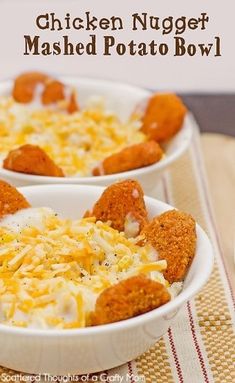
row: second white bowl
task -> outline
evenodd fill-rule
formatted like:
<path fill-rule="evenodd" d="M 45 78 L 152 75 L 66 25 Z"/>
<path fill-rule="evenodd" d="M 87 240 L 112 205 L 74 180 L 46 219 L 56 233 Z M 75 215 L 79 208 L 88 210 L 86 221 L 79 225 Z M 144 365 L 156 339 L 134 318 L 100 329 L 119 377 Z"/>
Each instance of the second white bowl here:
<path fill-rule="evenodd" d="M 116 323 L 94 327 L 69 330 L 40 330 L 11 327 L 0 324 L 0 344 L 5 346 L 0 347 L 0 365 L 19 371 L 31 373 L 48 373 L 56 375 L 75 374 L 85 374 L 113 368 L 133 359 L 146 351 L 166 332 L 172 320 L 184 303 L 195 295 L 203 286 L 209 278 L 213 265 L 213 254 L 210 242 L 204 231 L 197 224 L 197 241 L 196 254 L 184 284 L 183 290 L 175 299 L 152 311 L 137 317 Z M 43 185 L 23 188 L 19 189 L 34 207 L 48 206 L 52 208 L 64 217 L 74 219 L 82 216 L 87 209 L 91 208 L 102 192 L 103 188 L 90 186 L 68 185 Z M 146 196 L 145 201 L 150 218 L 172 208 L 171 206 Z"/>
<path fill-rule="evenodd" d="M 162 172 L 164 171 L 183 154 L 190 144 L 192 135 L 193 127 L 192 119 L 189 113 L 186 117 L 183 128 L 174 136 L 164 148 L 166 156 L 159 162 L 153 165 L 126 172 L 96 177 L 68 177 L 64 178 L 56 177 L 49 177 L 32 175 L 6 170 L 0 167 L 0 177 L 3 178 L 16 186 L 23 186 L 41 184 L 82 184 L 106 186 L 120 180 L 128 178 L 135 178 L 141 183 L 146 194 L 150 194 Z M 78 90 L 80 106 L 83 106 L 93 96 L 101 96 L 107 103 L 107 108 L 117 114 L 123 120 L 127 120 L 128 118 L 139 103 L 151 96 L 151 92 L 137 87 L 108 81 L 80 78 L 74 78 L 62 77 L 60 80 L 67 84 L 70 84 Z M 12 88 L 12 81 L 0 83 L 0 95 L 8 95 Z"/>

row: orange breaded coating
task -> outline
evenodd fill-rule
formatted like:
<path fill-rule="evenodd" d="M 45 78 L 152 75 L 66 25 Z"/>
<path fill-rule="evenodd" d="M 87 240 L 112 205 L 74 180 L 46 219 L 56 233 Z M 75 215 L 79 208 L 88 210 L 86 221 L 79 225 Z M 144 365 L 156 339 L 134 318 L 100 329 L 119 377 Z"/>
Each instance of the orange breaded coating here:
<path fill-rule="evenodd" d="M 97 176 L 105 174 L 113 174 L 127 171 L 151 165 L 157 162 L 162 158 L 163 152 L 159 144 L 154 141 L 149 141 L 130 146 L 106 158 L 101 165 L 93 170 L 93 175 Z"/>
<path fill-rule="evenodd" d="M 12 95 L 15 100 L 16 101 L 20 103 L 28 103 L 32 102 L 36 88 L 37 84 L 45 84 L 46 82 L 49 78 L 48 76 L 42 73 L 38 72 L 29 72 L 21 75 L 16 78 L 14 84 L 13 88 Z"/>
<path fill-rule="evenodd" d="M 59 81 L 49 76 L 39 72 L 29 72 L 21 75 L 16 78 L 14 84 L 13 88 L 12 95 L 15 100 L 20 103 L 29 103 L 33 101 L 36 92 L 36 88 L 40 83 L 42 86 L 41 101 L 43 105 L 48 105 L 56 103 L 63 100 L 66 101 L 65 109 L 68 113 L 72 113 L 78 110 L 79 108 L 74 92 L 72 89 L 68 97 L 65 90 L 66 86 Z"/>
<path fill-rule="evenodd" d="M 90 215 L 96 217 L 96 219 L 104 222 L 111 221 L 111 226 L 118 231 L 125 231 L 129 220 L 137 222 L 137 229 L 133 236 L 138 235 L 140 231 L 147 222 L 147 212 L 145 204 L 143 191 L 139 183 L 134 180 L 125 180 L 111 185 L 105 189 L 98 201 L 96 202 Z"/>
<path fill-rule="evenodd" d="M 165 259 L 167 262 L 167 268 L 164 274 L 165 278 L 171 283 L 181 281 L 185 278 L 186 274 L 195 254 L 196 244 L 196 226 L 195 221 L 191 215 L 176 210 L 172 210 L 166 212 L 155 218 L 148 224 L 144 228 L 141 234 L 145 235 L 145 241 L 149 243 L 157 250 L 160 259 Z"/>
<path fill-rule="evenodd" d="M 78 111 L 79 111 L 79 106 L 77 101 L 76 94 L 73 90 L 72 92 L 67 106 L 67 112 L 70 114 L 74 113 Z"/>
<path fill-rule="evenodd" d="M 64 86 L 61 82 L 56 80 L 50 79 L 45 83 L 45 87 L 42 94 L 41 99 L 41 100 L 44 105 L 48 105 L 52 103 L 55 103 L 64 99 L 65 97 L 64 90 Z"/>
<path fill-rule="evenodd" d="M 30 205 L 24 197 L 24 196 L 17 191 L 17 189 L 6 182 L 2 180 L 0 180 L 0 218 L 8 214 L 13 214 L 19 210 L 30 207 Z"/>
<path fill-rule="evenodd" d="M 7 156 L 3 162 L 3 168 L 13 171 L 18 172 L 36 175 L 58 177 L 64 177 L 63 172 L 39 146 L 27 144 L 20 147 L 9 152 Z"/>
<path fill-rule="evenodd" d="M 170 139 L 180 130 L 183 125 L 184 120 L 187 110 L 181 99 L 174 94 L 154 94 L 150 99 L 147 105 L 145 113 L 143 117 L 143 124 L 141 130 L 147 135 L 149 139 L 154 140 L 158 142 L 162 142 Z"/>
<path fill-rule="evenodd" d="M 142 275 L 131 277 L 115 285 L 108 288 L 101 293 L 96 302 L 95 310 L 92 316 L 92 325 L 101 325 L 116 322 L 137 316 L 150 311 L 170 301 L 170 295 L 166 288 L 160 283 L 147 278 Z"/>

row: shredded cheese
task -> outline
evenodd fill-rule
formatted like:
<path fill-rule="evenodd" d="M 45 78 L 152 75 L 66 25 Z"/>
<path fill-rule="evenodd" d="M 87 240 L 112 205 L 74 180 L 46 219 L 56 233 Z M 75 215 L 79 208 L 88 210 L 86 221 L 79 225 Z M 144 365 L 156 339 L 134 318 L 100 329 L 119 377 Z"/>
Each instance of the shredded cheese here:
<path fill-rule="evenodd" d="M 51 209 L 43 208 L 29 208 L 8 216 L 0 221 L 0 321 L 9 325 L 27 327 L 51 329 L 58 328 L 63 329 L 84 327 L 90 324 L 90 314 L 94 308 L 97 297 L 104 289 L 129 277 L 143 273 L 168 287 L 169 285 L 162 273 L 166 268 L 166 261 L 158 261 L 156 251 L 149 245 L 141 247 L 137 245 L 139 238 L 127 238 L 125 234 L 113 229 L 106 223 L 100 221 L 96 222 L 94 218 L 86 218 L 74 220 L 63 219 L 56 215 Z"/>
<path fill-rule="evenodd" d="M 147 137 L 139 130 L 140 122 L 138 118 L 133 118 L 123 124 L 115 114 L 105 110 L 104 104 L 101 102 L 91 104 L 79 112 L 72 114 L 63 113 L 58 110 L 40 107 L 36 108 L 30 105 L 18 104 L 10 97 L 0 96 L 0 160 L 5 158 L 9 151 L 25 144 L 33 144 L 38 145 L 54 160 L 56 164 L 62 168 L 66 176 L 70 177 L 77 176 L 87 176 L 92 175 L 92 170 L 102 162 L 104 158 L 122 149 L 127 146 L 145 141 Z"/>

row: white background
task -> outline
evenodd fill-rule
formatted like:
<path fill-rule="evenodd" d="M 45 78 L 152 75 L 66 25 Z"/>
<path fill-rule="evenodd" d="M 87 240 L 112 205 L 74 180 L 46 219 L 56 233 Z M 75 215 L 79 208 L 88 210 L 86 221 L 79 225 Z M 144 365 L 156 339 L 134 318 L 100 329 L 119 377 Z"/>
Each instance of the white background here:
<path fill-rule="evenodd" d="M 191 92 L 235 92 L 235 44 L 234 40 L 235 18 L 234 0 L 196 0 L 117 0 L 80 0 L 74 1 L 56 0 L 27 1 L 21 0 L 0 0 L 0 79 L 8 78 L 26 70 L 33 69 L 54 73 L 104 78 L 131 83 L 150 88 Z M 193 57 L 151 56 L 141 57 L 121 56 L 105 57 L 101 55 L 96 56 L 74 56 L 70 57 L 62 56 L 24 56 L 24 34 L 31 35 L 40 34 L 42 41 L 57 41 L 64 34 L 69 34 L 72 41 L 82 41 L 89 32 L 71 31 L 54 32 L 40 31 L 36 28 L 35 19 L 40 13 L 53 12 L 61 18 L 68 12 L 75 17 L 83 17 L 85 11 L 91 11 L 96 17 L 109 17 L 114 15 L 122 17 L 127 21 L 132 13 L 139 12 L 147 12 L 158 17 L 177 16 L 198 17 L 201 12 L 207 12 L 210 17 L 210 21 L 205 32 L 198 30 L 185 33 L 183 37 L 190 42 L 202 42 L 209 43 L 216 36 L 221 36 L 222 44 L 222 57 Z M 126 43 L 134 37 L 136 41 L 150 41 L 154 38 L 159 41 L 171 42 L 173 36 L 166 37 L 155 31 L 145 31 L 133 32 L 127 31 L 114 32 L 117 39 Z M 101 31 L 97 34 L 101 40 L 104 33 L 109 35 L 109 31 Z"/>

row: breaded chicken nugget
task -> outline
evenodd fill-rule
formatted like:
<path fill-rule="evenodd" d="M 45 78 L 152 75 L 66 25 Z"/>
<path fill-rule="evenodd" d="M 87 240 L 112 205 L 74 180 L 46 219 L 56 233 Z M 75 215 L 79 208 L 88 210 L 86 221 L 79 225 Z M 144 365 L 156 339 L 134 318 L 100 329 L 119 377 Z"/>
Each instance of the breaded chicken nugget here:
<path fill-rule="evenodd" d="M 20 147 L 9 152 L 3 163 L 4 168 L 12 171 L 30 174 L 46 176 L 58 177 L 62 177 L 64 176 L 63 172 L 51 159 L 39 146 L 27 144 Z"/>
<path fill-rule="evenodd" d="M 49 76 L 39 72 L 29 72 L 21 75 L 16 78 L 14 83 L 12 95 L 15 100 L 20 103 L 29 103 L 33 101 L 36 92 L 36 88 L 40 83 L 42 86 L 41 100 L 43 105 L 48 105 L 56 103 L 60 101 L 65 100 L 65 108 L 68 113 L 72 113 L 78 110 L 79 108 L 75 95 L 74 91 L 71 90 L 71 93 L 68 97 L 64 84 L 57 80 Z"/>
<path fill-rule="evenodd" d="M 195 254 L 196 244 L 196 226 L 195 221 L 191 215 L 176 210 L 172 210 L 166 212 L 159 216 L 154 218 L 150 223 L 145 226 L 141 234 L 145 235 L 145 240 L 153 246 L 157 250 L 160 259 L 165 259 L 167 262 L 167 268 L 164 274 L 165 278 L 171 283 L 181 281 L 185 278 L 186 274 Z"/>
<path fill-rule="evenodd" d="M 24 197 L 24 196 L 17 191 L 17 189 L 6 182 L 2 180 L 0 180 L 0 218 L 8 214 L 13 214 L 19 210 L 29 207 L 30 207 L 30 205 Z"/>
<path fill-rule="evenodd" d="M 50 79 L 45 83 L 45 87 L 42 94 L 41 99 L 41 100 L 44 105 L 48 105 L 65 99 L 64 86 L 60 81 L 52 79 Z"/>
<path fill-rule="evenodd" d="M 139 234 L 140 231 L 147 222 L 147 213 L 145 205 L 143 191 L 139 183 L 134 180 L 124 180 L 126 181 L 119 182 L 107 187 L 97 202 L 96 202 L 90 215 L 96 217 L 96 219 L 105 222 L 110 221 L 113 228 L 120 231 L 126 231 L 127 235 L 133 237 Z"/>
<path fill-rule="evenodd" d="M 92 325 L 99 325 L 111 323 L 123 320 L 137 316 L 150 311 L 170 301 L 170 295 L 167 290 L 162 284 L 147 278 L 142 275 L 131 277 L 103 291 L 98 298 L 96 302 L 95 310 L 92 316 Z"/>
<path fill-rule="evenodd" d="M 39 72 L 29 72 L 21 75 L 16 78 L 14 83 L 12 95 L 15 100 L 16 101 L 20 103 L 29 103 L 33 100 L 36 87 L 39 84 L 44 84 L 49 80 L 49 76 Z"/>
<path fill-rule="evenodd" d="M 145 113 L 143 117 L 143 124 L 141 129 L 149 138 L 158 142 L 162 142 L 168 140 L 174 136 L 182 127 L 187 110 L 181 99 L 174 94 L 154 94 L 150 99 L 147 105 Z"/>
<path fill-rule="evenodd" d="M 159 144 L 154 141 L 149 141 L 130 146 L 106 158 L 101 165 L 93 170 L 93 175 L 97 176 L 106 174 L 113 174 L 127 171 L 151 165 L 157 162 L 162 158 L 163 152 Z"/>

